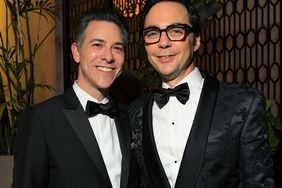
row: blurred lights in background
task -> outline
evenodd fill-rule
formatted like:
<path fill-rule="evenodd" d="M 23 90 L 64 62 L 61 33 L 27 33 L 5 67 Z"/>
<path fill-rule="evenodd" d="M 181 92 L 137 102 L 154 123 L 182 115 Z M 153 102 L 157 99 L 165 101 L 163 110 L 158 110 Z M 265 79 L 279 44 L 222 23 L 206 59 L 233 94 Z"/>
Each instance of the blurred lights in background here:
<path fill-rule="evenodd" d="M 113 0 L 114 5 L 116 10 L 122 15 L 127 18 L 130 17 L 137 16 L 140 12 L 142 7 L 145 5 L 146 1 L 147 0 Z"/>

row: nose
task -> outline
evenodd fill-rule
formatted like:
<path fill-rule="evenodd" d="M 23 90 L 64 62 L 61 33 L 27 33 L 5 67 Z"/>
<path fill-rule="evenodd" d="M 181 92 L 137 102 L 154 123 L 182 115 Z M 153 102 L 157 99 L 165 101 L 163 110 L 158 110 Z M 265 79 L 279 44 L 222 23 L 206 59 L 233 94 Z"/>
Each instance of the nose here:
<path fill-rule="evenodd" d="M 171 42 L 167 35 L 165 31 L 162 31 L 160 37 L 160 39 L 158 45 L 160 48 L 166 48 L 171 46 Z"/>
<path fill-rule="evenodd" d="M 112 63 L 114 61 L 114 57 L 112 51 L 112 49 L 110 48 L 104 48 L 103 52 L 102 53 L 102 59 L 106 61 L 108 63 Z"/>

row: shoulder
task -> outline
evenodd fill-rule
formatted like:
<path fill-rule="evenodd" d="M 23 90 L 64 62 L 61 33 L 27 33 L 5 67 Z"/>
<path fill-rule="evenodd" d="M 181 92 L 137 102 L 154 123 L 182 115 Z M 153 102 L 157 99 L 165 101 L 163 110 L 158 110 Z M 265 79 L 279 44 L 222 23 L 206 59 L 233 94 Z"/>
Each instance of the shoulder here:
<path fill-rule="evenodd" d="M 264 109 L 265 105 L 265 98 L 263 94 L 263 93 L 258 90 L 245 85 L 234 83 L 224 82 L 220 81 L 220 84 L 218 96 L 218 101 L 221 105 L 225 104 L 227 106 L 234 108 L 239 108 L 243 107 L 245 108 L 249 108 L 252 106 L 261 107 L 261 109 Z"/>
<path fill-rule="evenodd" d="M 28 117 L 30 118 L 36 116 L 47 116 L 58 112 L 58 110 L 61 110 L 63 105 L 63 95 L 57 95 L 59 96 L 55 96 L 40 103 L 35 104 L 31 106 L 26 109 L 21 113 L 21 117 Z"/>
<path fill-rule="evenodd" d="M 16 125 L 18 128 L 18 135 L 27 134 L 36 134 L 44 129 L 41 128 L 43 127 L 47 127 L 55 121 L 51 120 L 57 119 L 60 115 L 59 110 L 57 107 L 61 100 L 60 101 L 61 96 L 57 96 L 49 99 L 41 103 L 36 104 L 28 108 L 21 112 L 20 116 L 18 117 L 16 121 Z"/>
<path fill-rule="evenodd" d="M 264 95 L 258 90 L 246 85 L 236 83 L 224 82 L 220 81 L 220 91 L 223 95 L 224 94 L 228 96 L 228 95 L 232 95 L 233 97 L 244 98 L 248 97 L 252 98 L 257 97 L 264 98 Z"/>
<path fill-rule="evenodd" d="M 204 77 L 206 85 L 208 85 L 208 91 L 204 92 L 208 92 L 216 87 L 218 88 L 218 92 L 217 99 L 221 101 L 219 102 L 223 102 L 225 101 L 230 104 L 235 103 L 240 103 L 240 101 L 251 101 L 255 99 L 260 100 L 263 102 L 265 101 L 265 98 L 262 92 L 249 86 L 238 83 L 221 81 L 217 79 L 213 76 L 206 72 L 203 72 L 202 75 Z"/>
<path fill-rule="evenodd" d="M 53 111 L 55 109 L 60 109 L 59 107 L 63 106 L 63 94 L 59 95 L 58 95 L 48 99 L 47 100 L 40 103 L 36 104 L 35 105 L 30 108 L 33 108 L 34 110 L 47 111 Z"/>
<path fill-rule="evenodd" d="M 62 94 L 57 95 L 33 106 L 32 108 L 33 108 L 36 110 L 38 110 L 46 112 L 50 112 L 52 113 L 54 111 L 61 110 L 62 108 L 69 109 L 74 109 L 80 104 L 79 100 L 76 95 L 72 87 L 70 87 Z"/>

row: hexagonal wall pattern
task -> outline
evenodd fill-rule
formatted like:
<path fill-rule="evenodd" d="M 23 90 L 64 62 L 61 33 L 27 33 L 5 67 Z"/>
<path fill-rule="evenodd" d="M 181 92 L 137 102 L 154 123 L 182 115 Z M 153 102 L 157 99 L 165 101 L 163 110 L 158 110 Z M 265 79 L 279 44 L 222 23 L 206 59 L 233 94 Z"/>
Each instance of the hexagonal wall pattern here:
<path fill-rule="evenodd" d="M 280 54 L 281 54 L 279 33 L 281 28 L 280 11 L 280 0 L 218 0 L 222 7 L 210 24 L 203 33 L 202 40 L 203 46 L 195 58 L 201 70 L 210 72 L 220 80 L 236 82 L 248 85 L 262 91 L 267 99 L 276 99 L 276 104 L 271 108 L 274 114 L 281 117 L 282 110 L 281 103 L 281 79 L 282 75 Z M 216 31 L 212 36 L 209 33 Z"/>

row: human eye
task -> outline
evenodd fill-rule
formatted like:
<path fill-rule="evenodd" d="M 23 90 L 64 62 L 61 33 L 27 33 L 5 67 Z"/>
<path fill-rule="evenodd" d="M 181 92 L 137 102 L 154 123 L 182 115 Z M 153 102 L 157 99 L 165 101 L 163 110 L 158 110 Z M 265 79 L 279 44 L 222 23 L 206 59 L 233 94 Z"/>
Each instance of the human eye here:
<path fill-rule="evenodd" d="M 161 33 L 156 29 L 148 29 L 150 30 L 146 30 L 144 34 L 145 37 L 148 38 L 152 39 L 153 38 L 158 38 L 159 37 L 159 33 Z"/>
<path fill-rule="evenodd" d="M 168 32 L 170 36 L 183 36 L 185 33 L 185 29 L 182 27 L 173 27 L 169 28 Z"/>
<path fill-rule="evenodd" d="M 115 45 L 111 48 L 116 52 L 119 53 L 123 53 L 124 51 L 124 47 L 121 45 Z"/>
<path fill-rule="evenodd" d="M 102 43 L 98 42 L 94 42 L 90 44 L 92 45 L 91 46 L 98 49 L 98 48 L 102 48 L 103 47 Z"/>

